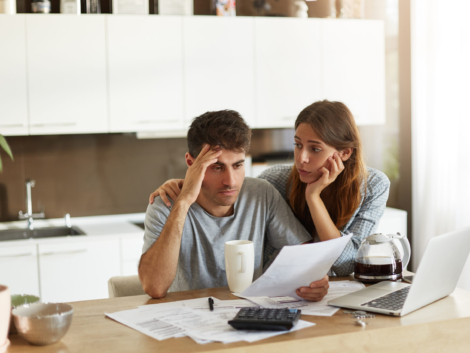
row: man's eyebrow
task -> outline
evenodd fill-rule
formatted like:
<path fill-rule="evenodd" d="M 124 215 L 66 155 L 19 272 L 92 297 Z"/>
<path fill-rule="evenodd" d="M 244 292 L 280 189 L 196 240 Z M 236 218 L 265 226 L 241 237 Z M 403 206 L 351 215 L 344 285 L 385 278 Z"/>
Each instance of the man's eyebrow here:
<path fill-rule="evenodd" d="M 235 165 L 245 162 L 245 159 L 242 159 L 232 164 L 233 165 Z"/>
<path fill-rule="evenodd" d="M 324 143 L 320 141 L 312 140 L 308 140 L 307 142 L 311 143 L 315 143 L 323 145 Z M 294 138 L 297 139 L 301 141 L 301 139 L 297 136 L 295 134 Z"/>
<path fill-rule="evenodd" d="M 244 162 L 245 160 L 246 159 L 242 159 L 238 161 L 232 164 L 232 165 L 236 165 Z M 216 165 L 224 166 L 227 164 L 218 161 L 215 163 L 213 164 Z"/>

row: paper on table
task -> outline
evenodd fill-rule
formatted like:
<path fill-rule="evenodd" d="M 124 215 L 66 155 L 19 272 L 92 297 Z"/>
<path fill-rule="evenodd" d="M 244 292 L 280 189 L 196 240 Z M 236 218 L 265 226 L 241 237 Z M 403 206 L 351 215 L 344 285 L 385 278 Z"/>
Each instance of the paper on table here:
<path fill-rule="evenodd" d="M 329 283 L 329 290 L 327 295 L 319 302 L 312 302 L 301 299 L 297 299 L 290 297 L 247 297 L 245 298 L 265 308 L 289 308 L 293 309 L 296 308 L 301 310 L 303 315 L 327 316 L 331 316 L 339 310 L 339 308 L 327 305 L 327 301 L 338 297 L 344 295 L 357 291 L 365 287 L 362 283 L 353 281 L 333 281 Z"/>
<path fill-rule="evenodd" d="M 328 301 L 336 298 L 359 290 L 365 287 L 362 283 L 354 281 L 333 281 L 329 283 L 330 287 L 326 296 L 319 302 L 310 302 L 307 308 L 302 308 L 302 314 L 308 315 L 325 316 L 331 316 L 339 310 L 339 308 L 331 306 L 327 304 Z"/>
<path fill-rule="evenodd" d="M 133 309 L 131 310 L 122 311 L 114 313 L 106 313 L 104 314 L 112 319 L 132 328 L 158 340 L 162 340 L 178 336 L 184 335 L 184 330 L 181 329 L 158 319 L 153 311 L 142 311 L 138 309 Z"/>
<path fill-rule="evenodd" d="M 271 297 L 280 296 L 287 296 L 299 298 L 294 291 L 303 286 L 307 286 L 312 282 L 322 279 L 328 272 L 335 261 L 340 256 L 346 245 L 353 235 L 351 234 L 339 238 L 327 241 L 301 245 L 291 246 L 284 246 L 279 254 L 266 272 L 240 294 L 244 297 L 252 297 L 267 296 Z"/>
<path fill-rule="evenodd" d="M 288 332 L 288 331 L 279 332 L 235 330 L 226 322 L 235 316 L 239 309 L 224 309 L 222 308 L 217 311 L 209 311 L 195 310 L 189 307 L 181 306 L 164 309 L 154 306 L 143 311 L 142 308 L 123 311 L 115 313 L 106 313 L 107 316 L 121 323 L 156 339 L 161 340 L 173 337 L 179 337 L 187 335 L 198 343 L 203 344 L 213 341 L 219 341 L 225 343 L 235 342 L 244 340 L 248 342 L 252 342 Z M 291 330 L 292 331 L 298 330 L 312 326 L 315 324 L 300 320 Z"/>
<path fill-rule="evenodd" d="M 188 336 L 194 339 L 219 341 L 225 343 L 230 343 L 248 339 L 252 342 L 258 340 L 270 337 L 280 333 L 278 332 L 266 332 L 252 331 L 234 330 L 227 322 L 226 317 L 221 317 L 221 313 L 217 313 L 198 311 L 184 307 L 182 308 L 165 311 L 159 311 L 158 319 L 181 329 L 185 331 Z M 309 327 L 301 325 L 300 328 Z M 235 311 L 229 310 L 233 313 Z"/>

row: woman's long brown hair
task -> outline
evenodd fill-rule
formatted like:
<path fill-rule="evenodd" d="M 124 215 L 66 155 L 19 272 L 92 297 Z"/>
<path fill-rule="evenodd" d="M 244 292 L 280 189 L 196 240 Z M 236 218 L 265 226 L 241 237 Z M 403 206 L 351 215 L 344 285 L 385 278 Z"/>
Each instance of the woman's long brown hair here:
<path fill-rule="evenodd" d="M 331 185 L 331 196 L 333 200 L 332 206 L 329 210 L 330 216 L 339 230 L 346 225 L 362 201 L 361 189 L 365 192 L 366 188 L 367 172 L 362 153 L 362 146 L 359 133 L 352 114 L 345 104 L 338 102 L 332 102 L 324 100 L 313 103 L 304 109 L 298 116 L 295 123 L 295 130 L 302 123 L 309 124 L 318 136 L 327 144 L 340 151 L 351 147 L 353 151 L 349 159 L 343 162 L 345 168 Z M 289 197 L 289 202 L 294 213 L 308 231 L 312 234 L 315 227 L 309 211 L 305 195 L 306 184 L 301 181 L 295 163 L 288 180 L 286 193 Z"/>

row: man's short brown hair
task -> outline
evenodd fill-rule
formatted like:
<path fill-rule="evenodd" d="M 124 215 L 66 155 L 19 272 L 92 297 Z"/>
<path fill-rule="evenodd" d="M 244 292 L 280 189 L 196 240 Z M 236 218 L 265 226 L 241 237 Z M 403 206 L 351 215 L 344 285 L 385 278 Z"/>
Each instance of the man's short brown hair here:
<path fill-rule="evenodd" d="M 238 112 L 231 110 L 224 110 L 220 111 L 207 112 L 194 119 L 187 134 L 188 150 L 193 158 L 197 158 L 204 145 L 208 143 L 211 147 L 218 146 L 227 150 L 247 153 L 249 149 L 251 140 L 251 130 Z"/>

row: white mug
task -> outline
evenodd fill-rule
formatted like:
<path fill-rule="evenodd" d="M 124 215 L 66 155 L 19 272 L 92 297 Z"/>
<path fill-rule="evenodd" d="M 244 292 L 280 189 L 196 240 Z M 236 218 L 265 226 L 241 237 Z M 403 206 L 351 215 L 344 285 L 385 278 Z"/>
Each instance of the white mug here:
<path fill-rule="evenodd" d="M 235 240 L 233 241 L 229 241 L 225 243 L 225 265 L 227 281 L 231 292 L 241 292 L 247 288 L 253 281 L 254 267 L 254 246 L 252 241 L 242 240 Z"/>

